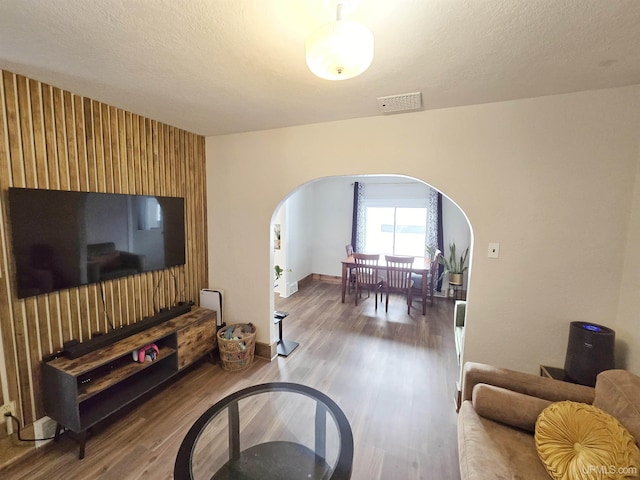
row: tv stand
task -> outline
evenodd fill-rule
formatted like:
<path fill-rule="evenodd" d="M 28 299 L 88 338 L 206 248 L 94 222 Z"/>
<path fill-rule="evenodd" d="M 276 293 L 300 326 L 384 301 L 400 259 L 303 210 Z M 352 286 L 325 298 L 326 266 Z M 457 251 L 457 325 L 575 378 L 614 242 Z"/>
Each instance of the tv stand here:
<path fill-rule="evenodd" d="M 78 434 L 80 443 L 79 458 L 84 458 L 87 430 L 179 373 L 185 368 L 214 349 L 216 345 L 216 312 L 198 307 L 188 312 L 149 328 L 75 358 L 59 357 L 42 364 L 42 387 L 45 413 L 57 422 L 56 439 L 58 438 L 62 427 Z M 156 344 L 159 350 L 155 361 L 134 362 L 132 352 L 151 343 Z"/>

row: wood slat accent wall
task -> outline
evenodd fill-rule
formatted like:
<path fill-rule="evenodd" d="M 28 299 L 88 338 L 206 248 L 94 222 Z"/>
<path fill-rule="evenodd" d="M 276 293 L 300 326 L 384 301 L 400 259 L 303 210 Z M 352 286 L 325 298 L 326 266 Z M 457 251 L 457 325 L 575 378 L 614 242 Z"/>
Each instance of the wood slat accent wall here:
<path fill-rule="evenodd" d="M 199 290 L 206 287 L 207 275 L 205 175 L 205 138 L 9 72 L 0 71 L 0 211 L 0 330 L 3 338 L 0 347 L 0 404 L 13 400 L 18 404 L 18 413 L 26 426 L 43 416 L 39 363 L 44 356 L 61 349 L 63 342 L 73 339 L 87 340 L 95 333 L 109 331 L 108 322 L 103 310 L 100 286 L 96 284 L 25 299 L 17 299 L 7 200 L 9 187 L 19 187 L 184 197 L 186 207 L 186 265 L 156 272 L 137 275 L 102 283 L 108 316 L 116 326 L 130 324 L 154 313 L 154 290 L 156 308 L 170 305 L 175 299 L 199 301 Z"/>

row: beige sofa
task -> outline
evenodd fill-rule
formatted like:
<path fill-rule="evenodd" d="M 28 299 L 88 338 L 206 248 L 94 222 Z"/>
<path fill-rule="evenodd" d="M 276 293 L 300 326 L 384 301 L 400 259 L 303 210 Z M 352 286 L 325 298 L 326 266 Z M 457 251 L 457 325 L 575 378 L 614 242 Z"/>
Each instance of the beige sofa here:
<path fill-rule="evenodd" d="M 633 436 L 637 443 L 640 438 L 640 377 L 624 370 L 610 370 L 599 374 L 594 388 L 574 384 L 535 375 L 470 362 L 465 364 L 463 372 L 462 399 L 458 420 L 458 439 L 461 480 L 514 479 L 533 480 L 550 478 L 538 457 L 533 434 L 538 414 L 548 405 L 556 401 L 569 400 L 592 404 L 615 417 Z"/>

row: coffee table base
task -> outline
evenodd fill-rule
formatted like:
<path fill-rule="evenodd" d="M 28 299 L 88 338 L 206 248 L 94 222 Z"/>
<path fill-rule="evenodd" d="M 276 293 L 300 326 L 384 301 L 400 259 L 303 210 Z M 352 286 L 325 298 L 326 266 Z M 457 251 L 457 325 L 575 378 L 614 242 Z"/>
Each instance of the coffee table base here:
<path fill-rule="evenodd" d="M 292 442 L 276 441 L 256 445 L 241 452 L 239 458 L 230 460 L 218 470 L 211 480 L 279 480 L 318 479 L 325 478 L 331 470 L 330 466 L 321 458 L 317 458 L 314 452 L 305 446 Z"/>

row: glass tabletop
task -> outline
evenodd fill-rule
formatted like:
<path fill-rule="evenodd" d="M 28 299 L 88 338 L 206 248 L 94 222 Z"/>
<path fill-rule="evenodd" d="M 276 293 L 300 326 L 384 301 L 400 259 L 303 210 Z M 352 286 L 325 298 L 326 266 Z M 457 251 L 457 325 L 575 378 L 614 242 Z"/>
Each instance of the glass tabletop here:
<path fill-rule="evenodd" d="M 183 440 L 177 456 L 174 472 L 174 479 L 213 479 L 217 480 L 240 479 L 246 480 L 329 479 L 350 479 L 353 456 L 353 436 L 348 420 L 336 403 L 323 393 L 310 387 L 294 383 L 276 382 L 249 387 L 234 393 L 223 399 L 207 410 L 193 425 Z"/>

